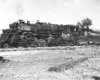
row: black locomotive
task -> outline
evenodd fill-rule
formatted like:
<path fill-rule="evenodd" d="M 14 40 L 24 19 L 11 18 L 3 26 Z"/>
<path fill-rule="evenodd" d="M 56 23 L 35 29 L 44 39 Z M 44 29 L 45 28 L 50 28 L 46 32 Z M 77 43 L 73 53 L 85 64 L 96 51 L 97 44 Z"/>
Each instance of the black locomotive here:
<path fill-rule="evenodd" d="M 25 47 L 35 47 L 50 46 L 58 46 L 65 45 L 63 46 L 71 45 L 75 45 L 77 44 L 79 39 L 80 33 L 81 32 L 78 26 L 74 25 L 61 25 L 48 23 L 42 22 L 37 21 L 35 24 L 31 24 L 30 21 L 25 22 L 24 20 L 19 19 L 18 21 L 13 23 L 9 25 L 9 29 L 7 29 L 3 30 L 3 33 L 1 34 L 0 41 L 0 47 L 4 48 L 7 47 L 20 47 L 18 46 Z"/>

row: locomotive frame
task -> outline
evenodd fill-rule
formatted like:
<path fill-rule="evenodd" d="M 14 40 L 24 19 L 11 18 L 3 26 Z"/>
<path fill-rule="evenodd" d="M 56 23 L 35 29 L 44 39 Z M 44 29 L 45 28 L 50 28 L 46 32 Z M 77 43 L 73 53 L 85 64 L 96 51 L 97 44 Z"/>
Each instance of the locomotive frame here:
<path fill-rule="evenodd" d="M 27 47 L 36 47 L 51 46 L 60 46 L 65 45 L 63 46 L 72 45 L 76 45 L 78 44 L 78 40 L 80 35 L 80 31 L 78 26 L 72 25 L 64 25 L 52 24 L 48 23 L 38 22 L 34 24 L 31 24 L 28 20 L 26 24 L 24 21 L 25 20 L 18 20 L 18 21 L 13 23 L 9 25 L 9 29 L 3 30 L 3 33 L 1 34 L 0 41 L 0 46 L 1 48 L 14 47 L 20 47 L 18 46 Z"/>

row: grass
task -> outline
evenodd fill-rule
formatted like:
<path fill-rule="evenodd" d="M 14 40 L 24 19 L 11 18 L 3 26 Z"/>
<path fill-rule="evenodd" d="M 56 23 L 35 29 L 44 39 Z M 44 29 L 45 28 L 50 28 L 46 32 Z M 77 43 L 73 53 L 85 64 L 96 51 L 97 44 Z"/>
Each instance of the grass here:
<path fill-rule="evenodd" d="M 89 57 L 93 54 L 96 54 L 100 52 L 100 47 L 93 47 L 87 46 L 89 47 L 84 46 L 78 47 L 76 45 L 75 49 L 70 50 L 74 47 L 71 47 L 72 48 L 67 47 L 55 47 L 55 49 L 49 48 L 50 49 L 46 48 L 45 47 L 43 52 L 43 48 L 40 50 L 34 50 L 34 49 L 30 51 L 16 51 L 11 54 L 18 54 L 25 53 L 25 55 L 12 56 L 7 57 L 8 58 L 10 59 L 10 62 L 4 65 L 0 66 L 0 80 L 91 80 L 90 76 L 91 77 L 93 75 L 97 75 L 96 72 L 97 72 L 95 69 L 97 69 L 100 69 L 99 68 L 100 58 L 97 59 L 97 57 L 91 58 L 86 58 Z M 57 67 L 54 69 L 58 68 L 58 72 L 52 71 L 47 71 L 52 67 Z M 83 53 L 86 55 L 79 55 Z M 96 65 L 98 65 L 98 66 L 98 68 L 96 68 Z M 4 53 L 5 55 L 5 52 L 2 52 L 2 54 Z M 100 57 L 100 55 L 97 56 Z M 93 69 L 93 67 L 94 69 L 95 67 L 94 71 Z M 9 54 L 11 53 L 10 51 Z M 4 57 L 6 58 L 6 56 Z M 88 61 L 89 59 L 89 63 Z M 99 61 L 97 62 L 95 61 Z M 70 59 L 71 58 L 73 59 Z"/>

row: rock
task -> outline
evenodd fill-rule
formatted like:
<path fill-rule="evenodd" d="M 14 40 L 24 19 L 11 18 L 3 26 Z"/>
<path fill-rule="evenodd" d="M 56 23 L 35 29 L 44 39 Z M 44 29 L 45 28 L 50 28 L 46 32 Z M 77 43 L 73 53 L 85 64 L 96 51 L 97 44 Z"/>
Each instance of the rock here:
<path fill-rule="evenodd" d="M 5 62 L 10 62 L 10 60 L 8 59 L 4 59 L 1 55 L 0 58 L 0 62 L 4 63 Z"/>
<path fill-rule="evenodd" d="M 84 58 L 80 58 L 74 61 L 70 61 L 59 65 L 54 66 L 49 68 L 48 71 L 53 72 L 53 71 L 56 72 L 61 72 L 69 69 L 74 67 L 74 66 L 87 60 L 89 58 L 86 57 Z"/>
<path fill-rule="evenodd" d="M 48 71 L 53 72 L 53 71 L 56 72 L 61 72 L 61 69 L 58 67 L 57 67 L 53 66 L 55 67 L 50 67 Z"/>
<path fill-rule="evenodd" d="M 94 78 L 96 80 L 100 80 L 100 77 L 96 76 L 92 76 L 92 78 Z"/>
<path fill-rule="evenodd" d="M 3 57 L 1 55 L 0 57 L 0 61 L 3 61 Z"/>

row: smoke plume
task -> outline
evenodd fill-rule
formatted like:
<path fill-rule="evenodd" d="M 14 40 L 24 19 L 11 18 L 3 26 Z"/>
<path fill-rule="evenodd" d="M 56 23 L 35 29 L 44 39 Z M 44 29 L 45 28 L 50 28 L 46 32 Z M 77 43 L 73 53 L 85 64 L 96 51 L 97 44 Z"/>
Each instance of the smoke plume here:
<path fill-rule="evenodd" d="M 7 0 L 0 0 L 0 2 L 7 2 Z"/>
<path fill-rule="evenodd" d="M 18 1 L 15 1 L 12 7 L 13 7 L 15 11 L 18 16 L 22 16 L 24 11 L 24 8 L 22 2 Z"/>

